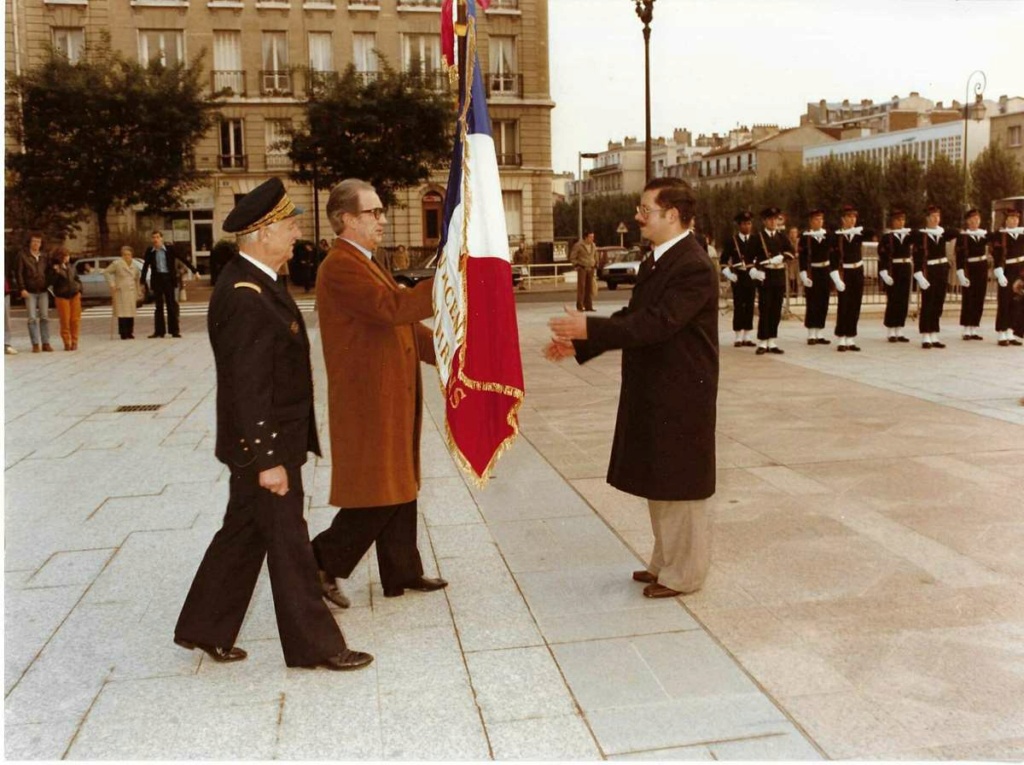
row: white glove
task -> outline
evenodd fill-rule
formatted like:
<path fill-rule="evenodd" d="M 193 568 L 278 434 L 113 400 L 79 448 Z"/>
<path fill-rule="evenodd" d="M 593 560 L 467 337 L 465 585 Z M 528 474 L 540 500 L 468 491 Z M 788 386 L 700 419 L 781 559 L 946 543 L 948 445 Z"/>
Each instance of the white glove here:
<path fill-rule="evenodd" d="M 883 269 L 879 271 L 879 275 L 883 282 L 888 286 L 893 286 L 894 281 L 889 274 L 888 271 Z"/>
<path fill-rule="evenodd" d="M 738 277 L 734 274 L 728 266 L 727 266 L 722 269 L 722 273 L 725 278 L 732 283 L 736 283 L 738 281 Z"/>
<path fill-rule="evenodd" d="M 784 259 L 783 255 L 779 254 L 774 256 L 769 259 L 769 263 L 773 265 L 779 265 L 783 263 Z"/>
<path fill-rule="evenodd" d="M 926 290 L 930 287 L 930 283 L 928 281 L 924 276 L 923 272 L 916 272 L 914 275 L 914 279 L 916 280 L 918 285 L 921 290 Z"/>
<path fill-rule="evenodd" d="M 970 280 L 966 277 L 964 269 L 957 269 L 956 273 L 958 281 L 961 287 L 966 288 L 970 287 Z"/>
<path fill-rule="evenodd" d="M 1008 287 L 1008 281 L 1005 276 L 1003 267 L 996 267 L 993 271 L 995 277 L 996 277 L 999 287 Z"/>
<path fill-rule="evenodd" d="M 764 281 L 766 276 L 764 272 L 757 269 L 752 266 L 749 270 L 751 279 L 762 282 Z"/>
<path fill-rule="evenodd" d="M 842 280 L 840 276 L 838 271 L 831 271 L 830 276 L 835 285 L 838 292 L 842 292 L 845 291 L 845 284 Z"/>
<path fill-rule="evenodd" d="M 799 275 L 802 283 L 804 287 L 809 288 L 813 287 L 813 282 L 807 275 L 807 271 L 800 271 Z"/>

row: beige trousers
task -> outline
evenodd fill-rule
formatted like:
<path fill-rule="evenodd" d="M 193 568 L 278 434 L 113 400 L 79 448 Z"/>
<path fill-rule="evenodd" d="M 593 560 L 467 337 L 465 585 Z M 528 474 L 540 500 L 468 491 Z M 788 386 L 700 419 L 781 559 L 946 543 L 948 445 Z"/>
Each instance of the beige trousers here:
<path fill-rule="evenodd" d="M 707 500 L 685 501 L 670 501 L 648 500 L 654 543 L 648 570 L 657 577 L 659 584 L 679 592 L 690 593 L 700 589 L 707 575 L 711 560 L 711 523 Z"/>

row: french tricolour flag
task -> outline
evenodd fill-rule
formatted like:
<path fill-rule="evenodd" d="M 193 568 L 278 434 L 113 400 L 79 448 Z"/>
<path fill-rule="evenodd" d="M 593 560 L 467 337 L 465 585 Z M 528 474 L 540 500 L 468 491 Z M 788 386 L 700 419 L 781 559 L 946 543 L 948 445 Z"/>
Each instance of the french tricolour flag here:
<path fill-rule="evenodd" d="M 443 232 L 434 290 L 435 344 L 439 376 L 446 399 L 447 444 L 462 466 L 483 483 L 503 450 L 511 444 L 518 432 L 518 411 L 524 396 L 523 381 L 507 234 L 497 162 L 484 88 L 476 53 L 476 16 L 474 0 L 469 0 L 465 78 L 460 84 L 459 110 L 453 159 L 447 189 Z"/>

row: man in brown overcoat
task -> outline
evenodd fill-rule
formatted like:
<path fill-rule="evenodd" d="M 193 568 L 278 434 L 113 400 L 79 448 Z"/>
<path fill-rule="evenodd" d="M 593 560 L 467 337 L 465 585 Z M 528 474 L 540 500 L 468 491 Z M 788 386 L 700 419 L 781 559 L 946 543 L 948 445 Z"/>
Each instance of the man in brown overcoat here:
<path fill-rule="evenodd" d="M 350 178 L 333 187 L 325 210 L 337 237 L 319 271 L 316 290 L 323 350 L 327 372 L 332 473 L 330 503 L 340 508 L 330 527 L 312 540 L 325 597 L 344 608 L 349 601 L 337 587 L 334 578 L 347 578 L 375 542 L 384 597 L 401 596 L 406 589 L 429 591 L 447 586 L 444 580 L 425 577 L 417 545 L 417 497 L 420 481 L 419 447 L 422 418 L 422 382 L 419 362 L 435 363 L 432 333 L 421 321 L 432 316 L 432 278 L 411 289 L 401 288 L 374 257 L 387 221 L 380 198 L 370 183 Z"/>
<path fill-rule="evenodd" d="M 577 311 L 549 321 L 554 336 L 544 355 L 553 361 L 573 356 L 582 364 L 608 350 L 622 349 L 622 384 L 607 481 L 617 489 L 647 499 L 655 543 L 647 569 L 633 572 L 633 579 L 646 584 L 643 595 L 653 598 L 671 597 L 700 590 L 710 566 L 710 521 L 706 500 L 714 494 L 716 482 L 715 434 L 718 375 L 718 271 L 689 228 L 696 202 L 685 181 L 659 177 L 646 185 L 636 216 L 642 235 L 654 245 L 653 254 L 642 262 L 629 306 L 607 317 L 587 317 Z"/>
<path fill-rule="evenodd" d="M 597 262 L 597 255 L 595 241 L 595 232 L 589 230 L 574 246 L 570 254 L 570 261 L 576 266 L 577 286 L 577 294 L 576 305 L 577 311 L 594 311 L 593 302 L 596 282 L 595 278 Z"/>

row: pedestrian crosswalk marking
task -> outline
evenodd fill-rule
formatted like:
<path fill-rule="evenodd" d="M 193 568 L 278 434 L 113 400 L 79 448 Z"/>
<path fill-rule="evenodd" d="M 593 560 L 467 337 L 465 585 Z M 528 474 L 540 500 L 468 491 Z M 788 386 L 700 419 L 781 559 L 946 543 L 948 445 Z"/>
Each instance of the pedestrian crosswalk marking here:
<path fill-rule="evenodd" d="M 179 303 L 179 316 L 206 316 L 208 311 L 208 303 Z M 82 312 L 82 318 L 110 318 L 112 309 L 111 305 L 98 305 L 84 308 Z M 315 298 L 299 298 L 295 301 L 302 313 L 315 313 Z M 137 309 L 136 318 L 153 318 L 155 311 L 155 304 L 145 304 Z"/>

